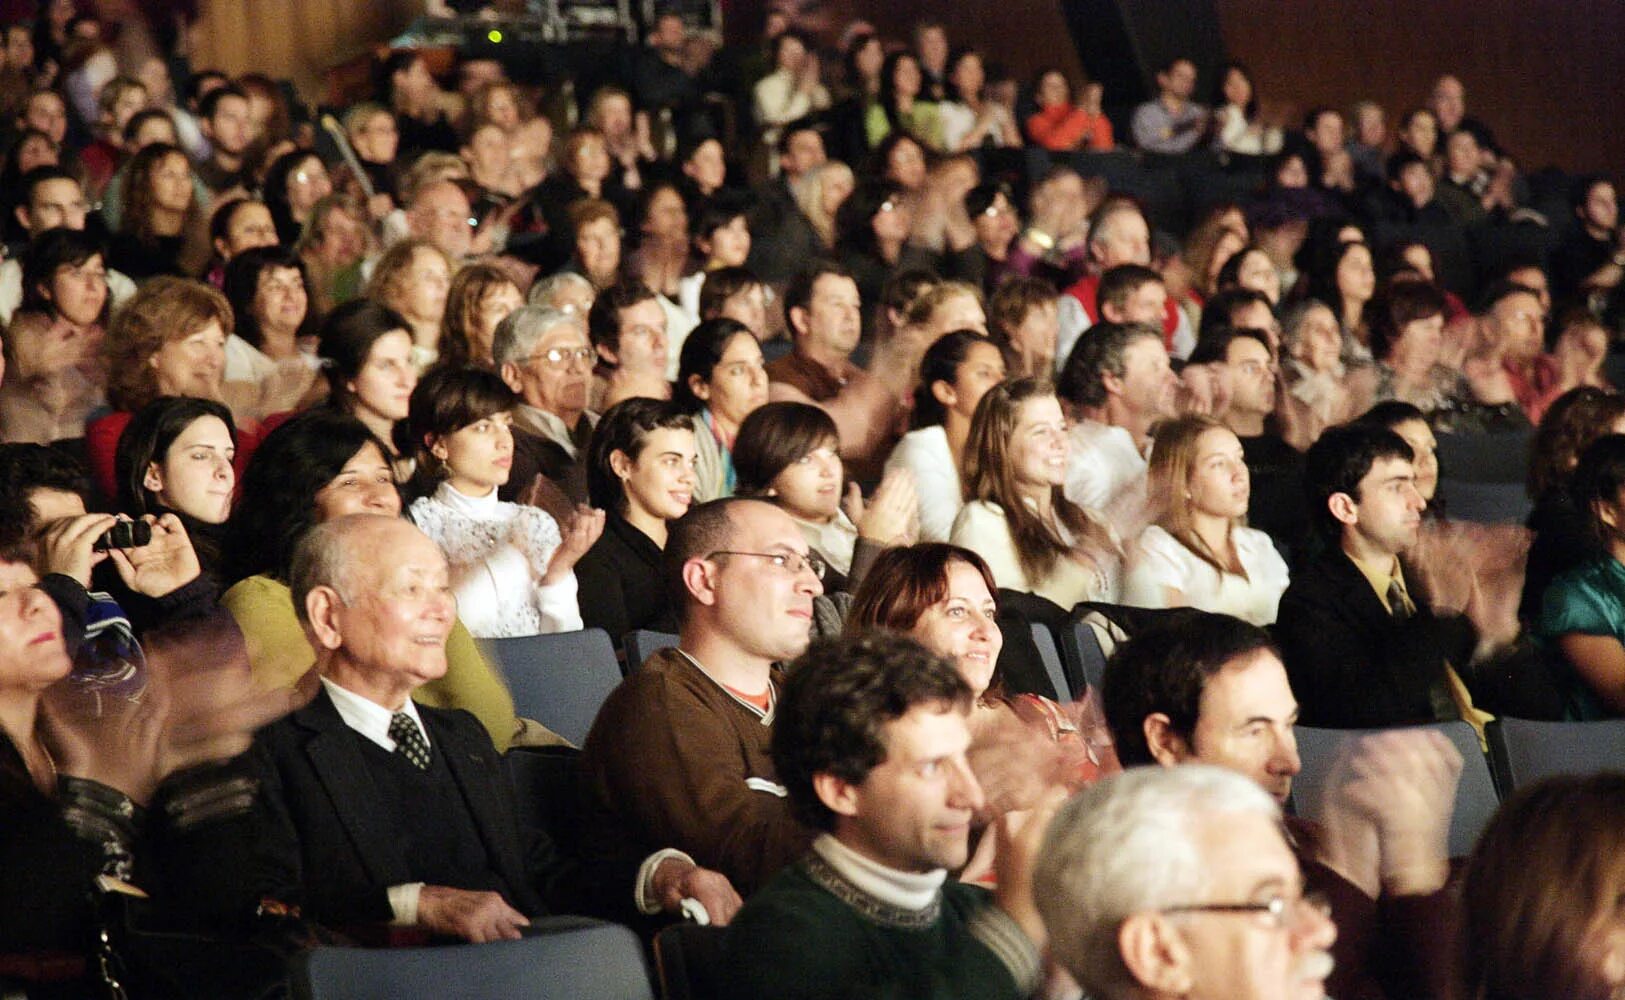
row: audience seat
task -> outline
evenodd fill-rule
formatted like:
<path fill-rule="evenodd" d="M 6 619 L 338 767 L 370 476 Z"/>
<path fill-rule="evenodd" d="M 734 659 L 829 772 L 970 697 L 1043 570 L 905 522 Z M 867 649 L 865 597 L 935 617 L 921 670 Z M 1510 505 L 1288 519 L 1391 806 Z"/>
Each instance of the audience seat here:
<path fill-rule="evenodd" d="M 1478 483 L 1522 483 L 1526 482 L 1532 435 L 1532 429 L 1488 434 L 1462 434 L 1444 433 L 1437 435 L 1437 455 L 1441 477 L 1453 480 Z"/>
<path fill-rule="evenodd" d="M 1034 645 L 1047 674 L 1055 689 L 1055 700 L 1064 703 L 1072 700 L 1071 687 L 1068 683 L 1060 653 L 1056 645 L 1053 633 L 1047 626 L 1041 623 L 1031 623 L 1029 627 Z"/>
<path fill-rule="evenodd" d="M 292 995 L 299 1000 L 397 1000 L 403 996 L 456 997 L 460 1000 L 653 1000 L 653 992 L 640 941 L 628 928 L 583 918 L 567 917 L 538 921 L 523 940 L 399 949 L 319 948 L 295 958 Z"/>
<path fill-rule="evenodd" d="M 625 656 L 624 670 L 628 676 L 639 668 L 651 654 L 663 649 L 677 647 L 679 640 L 678 634 L 644 629 L 636 629 L 623 636 L 622 645 Z"/>
<path fill-rule="evenodd" d="M 1475 730 L 1465 722 L 1455 721 L 1429 725 L 1447 736 L 1463 758 L 1463 769 L 1456 795 L 1449 836 L 1449 851 L 1452 858 L 1469 854 L 1480 832 L 1500 805 L 1496 785 Z M 1322 796 L 1330 769 L 1345 741 L 1370 730 L 1336 730 L 1297 726 L 1296 733 L 1302 770 L 1295 780 L 1293 796 L 1294 811 L 1303 818 L 1319 821 Z"/>
<path fill-rule="evenodd" d="M 522 828 L 543 831 L 567 853 L 573 853 L 576 845 L 578 827 L 577 800 L 577 769 L 581 751 L 572 746 L 516 747 L 504 755 L 504 763 L 514 789 L 517 814 Z"/>
<path fill-rule="evenodd" d="M 1061 653 L 1066 666 L 1069 680 L 1081 679 L 1088 688 L 1098 690 L 1103 681 L 1107 661 L 1093 627 L 1084 621 L 1073 621 L 1062 634 Z M 1084 689 L 1078 688 L 1074 685 L 1075 697 L 1081 697 Z"/>
<path fill-rule="evenodd" d="M 1490 724 L 1487 731 L 1492 757 L 1504 791 L 1508 794 L 1533 782 L 1556 775 L 1583 775 L 1606 771 L 1625 771 L 1625 719 L 1582 722 L 1554 722 L 1504 718 Z"/>
<path fill-rule="evenodd" d="M 603 629 L 592 629 L 537 636 L 483 640 L 486 651 L 509 684 L 518 716 L 535 719 L 578 747 L 584 742 L 598 709 L 623 678 L 612 641 Z"/>
<path fill-rule="evenodd" d="M 1522 524 L 1528 516 L 1532 505 L 1523 483 L 1475 482 L 1452 478 L 1441 478 L 1438 485 L 1437 496 L 1442 501 L 1445 514 L 1452 520 L 1473 522 Z"/>
<path fill-rule="evenodd" d="M 653 939 L 653 954 L 661 996 L 665 1000 L 710 1000 L 720 992 L 722 985 L 717 970 L 725 931 L 721 928 L 682 922 L 663 928 Z"/>

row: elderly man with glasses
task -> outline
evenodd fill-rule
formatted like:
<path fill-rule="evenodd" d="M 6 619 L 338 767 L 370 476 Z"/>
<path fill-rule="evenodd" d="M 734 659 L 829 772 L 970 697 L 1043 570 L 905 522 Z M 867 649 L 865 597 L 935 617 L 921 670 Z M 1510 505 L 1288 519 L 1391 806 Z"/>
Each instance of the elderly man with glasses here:
<path fill-rule="evenodd" d="M 554 485 L 572 503 L 586 502 L 585 462 L 588 442 L 599 415 L 587 409 L 595 354 L 580 313 L 547 307 L 527 306 L 517 309 L 498 325 L 493 338 L 493 356 L 502 378 L 523 400 L 513 414 L 514 464 L 500 498 L 513 501 L 530 493 L 540 477 Z"/>

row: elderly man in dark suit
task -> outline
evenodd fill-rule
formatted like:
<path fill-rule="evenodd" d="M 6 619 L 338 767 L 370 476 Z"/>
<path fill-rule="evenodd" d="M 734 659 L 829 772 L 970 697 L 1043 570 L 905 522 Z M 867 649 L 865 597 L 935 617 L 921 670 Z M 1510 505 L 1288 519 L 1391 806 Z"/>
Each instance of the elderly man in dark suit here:
<path fill-rule="evenodd" d="M 416 706 L 410 694 L 446 671 L 445 642 L 456 610 L 446 562 L 438 548 L 406 520 L 357 514 L 319 526 L 303 541 L 292 563 L 294 605 L 316 649 L 322 687 L 310 705 L 260 732 L 251 751 L 262 785 L 262 817 L 247 887 L 255 899 L 268 897 L 299 905 L 307 917 L 330 926 L 389 922 L 475 942 L 518 937 L 531 916 L 562 910 L 620 916 L 635 902 L 646 913 L 677 909 L 685 897 L 699 898 L 716 921 L 726 921 L 739 901 L 725 877 L 700 869 L 680 851 L 660 851 L 646 858 L 612 858 L 588 868 L 566 858 L 542 835 L 523 837 L 498 754 L 478 722 L 466 712 Z"/>

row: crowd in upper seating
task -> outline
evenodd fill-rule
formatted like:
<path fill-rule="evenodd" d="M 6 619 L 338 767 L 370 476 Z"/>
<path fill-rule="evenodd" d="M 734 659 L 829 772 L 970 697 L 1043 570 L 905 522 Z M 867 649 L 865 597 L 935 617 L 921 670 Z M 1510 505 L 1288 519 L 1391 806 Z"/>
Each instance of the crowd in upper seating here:
<path fill-rule="evenodd" d="M 1052 67 L 1023 82 L 933 20 L 894 40 L 860 20 L 825 38 L 771 9 L 762 35 L 728 47 L 663 12 L 585 88 L 513 82 L 499 60 L 467 57 L 438 79 L 425 52 L 401 48 L 376 61 L 376 92 L 315 109 L 283 81 L 198 67 L 62 0 L 43 0 L 37 20 L 6 25 L 0 50 L 0 219 L 0 977 L 56 996 L 123 979 L 133 995 L 259 996 L 280 989 L 287 958 L 319 943 L 509 940 L 546 913 L 585 913 L 652 932 L 672 918 L 731 925 L 710 956 L 722 996 L 1612 996 L 1625 986 L 1617 780 L 1573 778 L 1522 794 L 1489 828 L 1462 876 L 1446 840 L 1463 752 L 1426 724 L 1463 722 L 1484 749 L 1498 717 L 1584 721 L 1625 716 L 1625 395 L 1625 239 L 1614 180 L 1526 171 L 1450 74 L 1403 112 L 1365 100 L 1283 122 L 1238 62 L 1205 77 L 1188 58 L 1156 69 L 1154 98 L 1135 106 Z M 577 747 L 515 705 L 502 650 L 587 628 L 607 631 L 626 672 Z M 1353 730 L 1312 802 L 1293 798 L 1297 725 Z M 548 753 L 570 761 L 544 830 L 510 776 Z M 652 632 L 670 639 L 639 662 L 630 635 Z M 1098 645 L 1104 677 L 1072 661 Z"/>

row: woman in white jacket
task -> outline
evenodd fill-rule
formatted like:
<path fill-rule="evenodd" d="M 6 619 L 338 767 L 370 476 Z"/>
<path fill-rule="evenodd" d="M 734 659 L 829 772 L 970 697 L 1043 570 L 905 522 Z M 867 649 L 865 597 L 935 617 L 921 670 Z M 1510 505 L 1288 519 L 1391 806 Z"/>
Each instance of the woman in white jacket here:
<path fill-rule="evenodd" d="M 519 400 L 496 374 L 476 369 L 439 369 L 424 377 L 413 392 L 408 423 L 418 467 L 412 484 L 418 496 L 409 509 L 412 520 L 441 547 L 449 562 L 460 617 L 473 635 L 482 638 L 522 636 L 582 629 L 573 566 L 603 532 L 604 513 L 582 506 L 564 533 L 550 515 L 539 508 L 497 500 L 497 489 L 507 482 L 513 459 L 512 410 Z"/>

